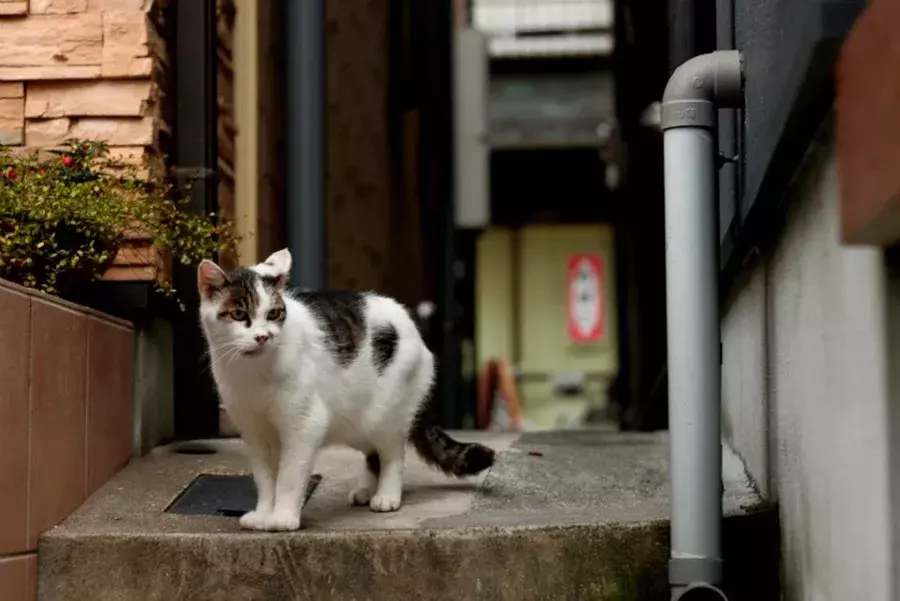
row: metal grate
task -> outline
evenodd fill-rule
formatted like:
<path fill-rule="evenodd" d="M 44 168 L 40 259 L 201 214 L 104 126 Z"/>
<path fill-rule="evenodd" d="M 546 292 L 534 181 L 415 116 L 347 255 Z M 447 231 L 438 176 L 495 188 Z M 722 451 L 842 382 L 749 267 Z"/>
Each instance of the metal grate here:
<path fill-rule="evenodd" d="M 253 479 L 248 475 L 209 475 L 203 474 L 196 477 L 191 483 L 172 503 L 165 511 L 182 515 L 207 515 L 239 517 L 255 508 L 257 496 Z M 322 479 L 321 474 L 314 474 L 308 483 L 305 502 L 307 503 Z"/>

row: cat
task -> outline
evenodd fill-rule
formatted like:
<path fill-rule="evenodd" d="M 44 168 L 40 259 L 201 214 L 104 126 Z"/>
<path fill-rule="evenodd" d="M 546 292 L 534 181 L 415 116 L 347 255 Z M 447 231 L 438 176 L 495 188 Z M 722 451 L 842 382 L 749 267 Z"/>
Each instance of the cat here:
<path fill-rule="evenodd" d="M 301 505 L 318 449 L 326 445 L 341 444 L 363 451 L 366 461 L 359 484 L 350 494 L 351 505 L 367 505 L 374 512 L 397 511 L 401 505 L 405 447 L 408 439 L 425 462 L 456 478 L 480 473 L 494 464 L 495 451 L 480 444 L 461 443 L 451 438 L 432 419 L 427 406 L 434 380 L 435 362 L 410 314 L 399 302 L 380 294 L 356 292 L 299 292 L 286 286 L 292 259 L 289 249 L 281 249 L 256 266 L 239 268 L 227 273 L 212 261 L 204 260 L 198 267 L 201 324 L 207 341 L 212 370 L 223 407 L 246 443 L 258 499 L 255 509 L 239 518 L 242 529 L 288 531 L 301 527 Z"/>

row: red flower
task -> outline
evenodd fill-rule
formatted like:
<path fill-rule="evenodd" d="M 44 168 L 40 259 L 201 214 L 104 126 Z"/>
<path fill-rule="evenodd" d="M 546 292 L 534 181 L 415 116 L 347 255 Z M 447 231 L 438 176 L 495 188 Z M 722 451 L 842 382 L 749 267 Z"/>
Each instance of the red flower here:
<path fill-rule="evenodd" d="M 71 156 L 67 155 L 63 157 L 62 162 L 66 167 L 71 167 L 73 163 L 73 160 Z"/>
<path fill-rule="evenodd" d="M 17 172 L 12 168 L 10 168 L 6 174 L 9 179 L 16 179 L 17 177 Z"/>
<path fill-rule="evenodd" d="M 43 175 L 47 174 L 47 169 L 45 168 L 41 168 L 40 171 L 41 174 Z"/>

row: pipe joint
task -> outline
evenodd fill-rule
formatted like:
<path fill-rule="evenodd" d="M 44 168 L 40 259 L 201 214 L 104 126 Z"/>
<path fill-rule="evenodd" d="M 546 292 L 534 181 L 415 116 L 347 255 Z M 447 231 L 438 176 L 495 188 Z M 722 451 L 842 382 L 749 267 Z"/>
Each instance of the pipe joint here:
<path fill-rule="evenodd" d="M 743 71 L 742 58 L 739 51 L 727 50 L 714 52 L 694 57 L 677 68 L 669 80 L 664 92 L 661 110 L 661 126 L 663 130 L 679 127 L 696 127 L 712 129 L 717 125 L 717 108 L 739 108 L 743 102 Z"/>
<path fill-rule="evenodd" d="M 718 588 L 710 585 L 702 584 L 695 584 L 673 594 L 673 601 L 728 601 L 725 593 Z"/>

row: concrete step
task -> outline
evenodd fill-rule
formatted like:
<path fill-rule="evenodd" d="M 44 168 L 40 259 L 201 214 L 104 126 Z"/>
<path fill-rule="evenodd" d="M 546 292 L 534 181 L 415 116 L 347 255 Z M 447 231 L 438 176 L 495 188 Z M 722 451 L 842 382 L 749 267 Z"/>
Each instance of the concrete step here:
<path fill-rule="evenodd" d="M 403 600 L 452 599 L 655 601 L 669 599 L 666 570 L 668 550 L 667 437 L 663 434 L 623 434 L 595 431 L 571 431 L 522 434 L 456 433 L 459 439 L 482 441 L 502 451 L 488 475 L 455 482 L 426 467 L 409 452 L 403 508 L 394 514 L 378 514 L 346 503 L 363 461 L 361 454 L 345 449 L 326 449 L 315 467 L 324 477 L 305 509 L 303 530 L 291 534 L 240 532 L 236 518 L 177 515 L 164 511 L 199 474 L 244 474 L 247 464 L 239 439 L 203 442 L 209 454 L 182 453 L 177 446 L 162 447 L 127 467 L 62 524 L 44 534 L 39 546 L 39 597 L 42 601 L 231 600 Z M 739 461 L 725 461 L 725 552 L 732 600 L 777 601 L 779 548 L 776 510 L 761 503 L 746 481 Z"/>

